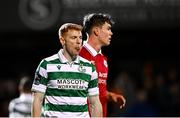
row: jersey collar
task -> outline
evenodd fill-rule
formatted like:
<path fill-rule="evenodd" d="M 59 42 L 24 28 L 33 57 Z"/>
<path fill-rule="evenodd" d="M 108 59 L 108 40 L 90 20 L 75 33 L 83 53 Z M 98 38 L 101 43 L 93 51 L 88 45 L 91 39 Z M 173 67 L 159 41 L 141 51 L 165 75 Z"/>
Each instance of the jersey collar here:
<path fill-rule="evenodd" d="M 63 54 L 62 51 L 63 53 L 63 49 L 60 49 L 60 51 L 58 53 L 59 58 L 62 63 L 69 63 L 69 62 Z M 75 60 L 74 59 L 73 63 L 76 62 L 74 63 L 79 63 L 79 56 L 77 56 Z M 72 63 L 72 62 L 71 61 L 71 63 Z"/>
<path fill-rule="evenodd" d="M 99 53 L 90 45 L 86 42 L 84 45 L 84 46 L 91 54 L 92 55 L 95 57 L 97 54 L 101 54 L 101 50 L 100 49 Z"/>

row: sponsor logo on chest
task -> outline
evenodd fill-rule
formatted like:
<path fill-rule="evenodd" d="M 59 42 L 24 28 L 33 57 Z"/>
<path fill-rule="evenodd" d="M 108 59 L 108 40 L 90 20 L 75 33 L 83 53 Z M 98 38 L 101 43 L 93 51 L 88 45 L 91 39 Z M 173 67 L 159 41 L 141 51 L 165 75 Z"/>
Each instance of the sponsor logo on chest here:
<path fill-rule="evenodd" d="M 69 89 L 82 90 L 86 90 L 88 86 L 86 81 L 79 79 L 64 79 L 62 78 L 57 80 L 57 85 L 59 89 Z"/>

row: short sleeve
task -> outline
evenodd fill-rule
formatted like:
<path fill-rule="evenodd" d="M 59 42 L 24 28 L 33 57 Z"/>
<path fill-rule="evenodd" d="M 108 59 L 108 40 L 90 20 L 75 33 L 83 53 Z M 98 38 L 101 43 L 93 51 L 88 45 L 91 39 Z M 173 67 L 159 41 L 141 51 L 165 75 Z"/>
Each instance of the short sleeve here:
<path fill-rule="evenodd" d="M 96 71 L 95 67 L 92 63 L 92 70 L 91 79 L 89 83 L 88 88 L 89 88 L 88 91 L 89 96 L 98 95 L 99 94 L 98 81 L 98 75 Z"/>
<path fill-rule="evenodd" d="M 40 92 L 45 93 L 47 86 L 48 81 L 47 68 L 46 69 L 47 65 L 47 61 L 43 60 L 42 60 L 38 66 L 36 70 L 33 83 L 31 91 L 32 89 L 32 91 L 36 91 Z"/>

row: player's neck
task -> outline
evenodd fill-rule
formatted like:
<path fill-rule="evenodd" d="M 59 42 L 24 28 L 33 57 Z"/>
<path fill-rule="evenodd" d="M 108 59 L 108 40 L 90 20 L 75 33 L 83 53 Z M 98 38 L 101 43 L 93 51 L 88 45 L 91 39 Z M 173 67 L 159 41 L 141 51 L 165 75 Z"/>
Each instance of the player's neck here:
<path fill-rule="evenodd" d="M 98 42 L 94 39 L 91 37 L 90 36 L 87 43 L 91 46 L 91 47 L 95 49 L 98 54 L 101 49 L 101 45 L 98 43 L 100 42 Z"/>
<path fill-rule="evenodd" d="M 65 57 L 68 61 L 69 62 L 71 62 L 75 60 L 77 56 L 78 55 L 70 55 L 67 51 L 63 49 L 63 52 L 62 52 Z"/>

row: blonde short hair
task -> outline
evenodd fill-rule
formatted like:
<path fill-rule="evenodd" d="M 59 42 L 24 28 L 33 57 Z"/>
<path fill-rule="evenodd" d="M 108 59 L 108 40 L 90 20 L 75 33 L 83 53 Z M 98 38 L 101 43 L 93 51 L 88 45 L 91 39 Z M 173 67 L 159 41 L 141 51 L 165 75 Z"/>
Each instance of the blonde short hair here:
<path fill-rule="evenodd" d="M 68 33 L 68 30 L 74 29 L 75 30 L 82 31 L 83 27 L 80 25 L 73 23 L 66 23 L 62 25 L 59 29 L 58 33 L 59 37 L 63 36 L 67 31 Z"/>

